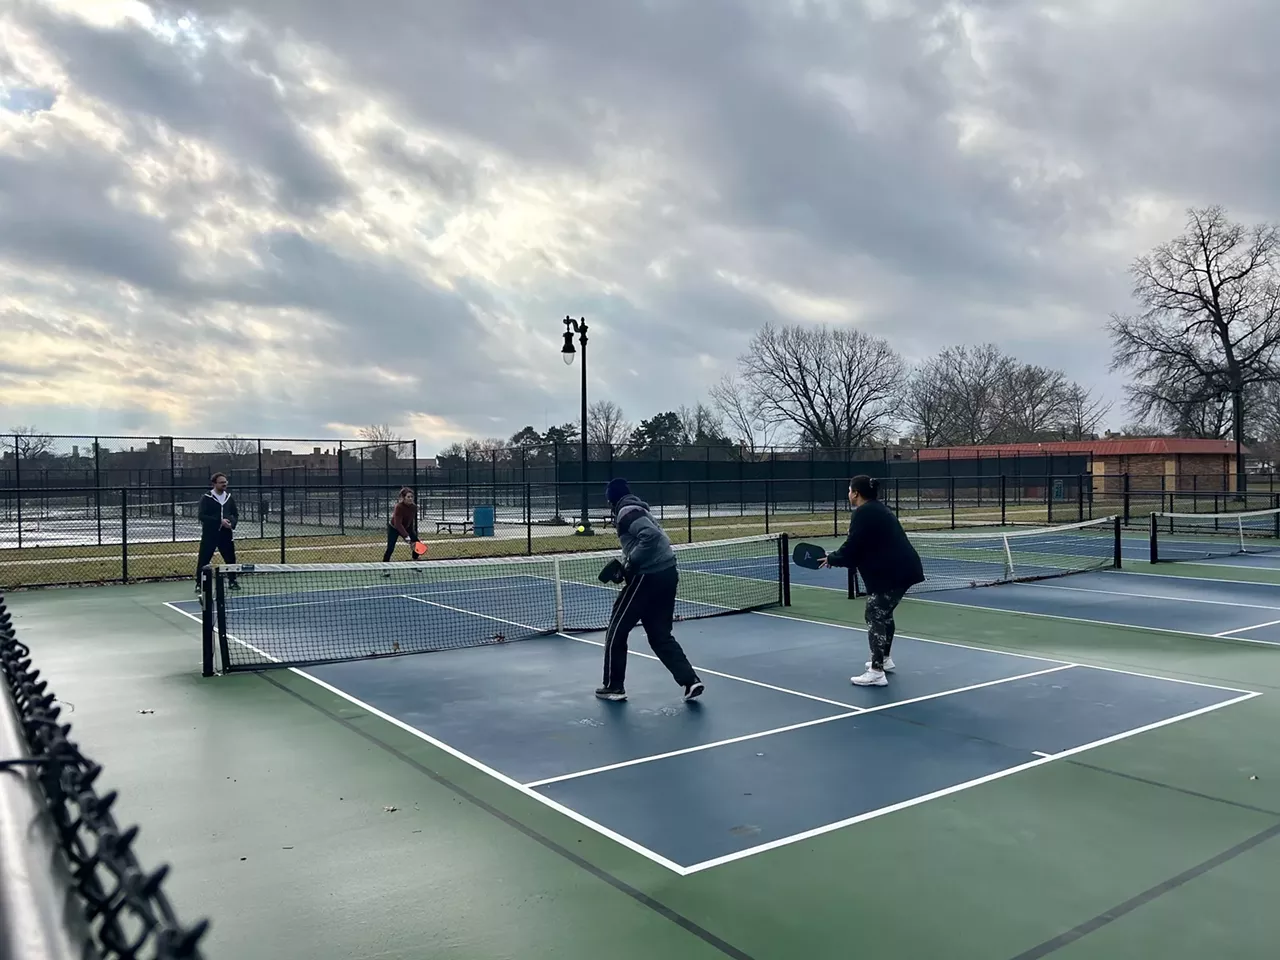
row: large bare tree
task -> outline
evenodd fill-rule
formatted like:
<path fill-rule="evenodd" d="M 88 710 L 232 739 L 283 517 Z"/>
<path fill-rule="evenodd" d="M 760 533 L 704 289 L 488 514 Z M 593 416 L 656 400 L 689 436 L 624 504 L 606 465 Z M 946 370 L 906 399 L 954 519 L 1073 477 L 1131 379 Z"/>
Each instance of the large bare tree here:
<path fill-rule="evenodd" d="M 752 457 L 772 444 L 778 431 L 778 424 L 770 420 L 764 413 L 759 402 L 752 394 L 746 382 L 734 374 L 728 374 L 710 388 L 709 394 L 714 409 L 720 414 L 733 440 L 748 449 Z"/>
<path fill-rule="evenodd" d="M 999 383 L 1001 418 L 1000 438 L 1012 442 L 1036 439 L 1059 432 L 1066 412 L 1067 399 L 1072 385 L 1062 371 L 1027 363 L 1009 363 Z"/>
<path fill-rule="evenodd" d="M 1230 221 L 1220 206 L 1189 210 L 1185 233 L 1135 260 L 1130 270 L 1140 311 L 1132 315 L 1113 315 L 1109 326 L 1114 348 L 1112 369 L 1128 371 L 1132 379 L 1127 391 L 1133 412 L 1142 420 L 1154 415 L 1166 420 L 1169 408 L 1194 410 L 1195 406 L 1230 401 L 1232 434 L 1238 449 L 1246 442 L 1245 399 L 1250 390 L 1280 379 L 1280 278 L 1277 274 L 1280 232 L 1274 224 L 1249 227 Z M 1237 458 L 1237 489 L 1244 489 L 1247 480 L 1242 456 Z"/>
<path fill-rule="evenodd" d="M 791 325 L 779 328 L 769 323 L 752 338 L 745 354 L 739 358 L 739 369 L 751 403 L 769 423 L 790 428 L 801 442 L 825 448 L 846 449 L 869 445 L 883 439 L 894 418 L 896 399 L 904 382 L 905 367 L 901 358 L 885 340 L 855 329 Z"/>
<path fill-rule="evenodd" d="M 214 446 L 215 452 L 230 457 L 248 456 L 257 452 L 257 445 L 255 441 L 232 434 L 217 440 Z"/>
<path fill-rule="evenodd" d="M 1112 408 L 1112 403 L 1093 396 L 1092 392 L 1078 383 L 1073 383 L 1068 387 L 1059 416 L 1059 428 L 1064 440 L 1086 440 L 1095 437 L 1101 424 Z"/>
<path fill-rule="evenodd" d="M 978 445 L 1002 440 L 1008 418 L 1003 405 L 1009 394 L 1005 384 L 1014 367 L 1014 362 L 991 343 L 977 346 L 958 346 L 946 348 L 939 353 L 930 369 L 930 375 L 936 377 L 944 398 L 945 416 L 938 439 L 944 445 Z"/>
<path fill-rule="evenodd" d="M 625 419 L 622 408 L 612 401 L 602 400 L 591 404 L 588 410 L 587 433 L 588 442 L 594 449 L 589 453 L 593 460 L 608 460 L 610 448 L 614 457 L 622 456 L 624 452 L 623 447 L 635 427 Z"/>
<path fill-rule="evenodd" d="M 18 426 L 11 429 L 11 437 L 5 438 L 13 443 L 16 455 L 21 460 L 35 459 L 50 451 L 54 445 L 53 437 L 40 431 L 34 427 L 24 426 Z"/>

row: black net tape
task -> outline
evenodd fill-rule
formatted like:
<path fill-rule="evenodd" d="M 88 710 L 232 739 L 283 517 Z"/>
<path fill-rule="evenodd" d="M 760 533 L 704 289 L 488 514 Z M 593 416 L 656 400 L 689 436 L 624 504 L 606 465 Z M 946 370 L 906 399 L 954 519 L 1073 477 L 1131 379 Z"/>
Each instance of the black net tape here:
<path fill-rule="evenodd" d="M 58 723 L 62 708 L 32 663 L 29 648 L 17 639 L 9 612 L 0 594 L 0 671 L 17 710 L 29 749 L 30 758 L 0 758 L 0 770 L 21 764 L 37 767 L 45 806 L 55 826 L 78 898 L 83 904 L 85 917 L 99 960 L 200 960 L 199 942 L 208 930 L 208 919 L 186 926 L 179 921 L 162 888 L 170 869 L 166 864 L 148 873 L 140 864 L 132 848 L 140 829 L 136 826 L 121 828 L 111 811 L 118 798 L 116 790 L 101 794 L 96 784 L 104 768 L 87 758 L 70 738 L 71 725 Z"/>

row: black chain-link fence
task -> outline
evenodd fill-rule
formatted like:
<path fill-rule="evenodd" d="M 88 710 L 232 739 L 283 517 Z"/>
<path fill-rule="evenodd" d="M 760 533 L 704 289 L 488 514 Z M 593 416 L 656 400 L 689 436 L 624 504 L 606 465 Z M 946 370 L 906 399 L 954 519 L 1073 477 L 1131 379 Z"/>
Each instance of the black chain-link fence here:
<path fill-rule="evenodd" d="M 201 530 L 196 512 L 208 486 L 100 489 L 47 488 L 11 495 L 0 513 L 0 588 L 178 579 L 195 581 Z M 1119 514 L 1127 525 L 1144 525 L 1152 511 L 1215 512 L 1272 508 L 1280 495 L 1257 483 L 1245 496 L 1219 490 L 1162 490 L 1148 477 L 1071 475 L 883 478 L 881 495 L 909 529 L 922 530 L 1058 524 Z M 400 486 L 303 485 L 232 486 L 239 517 L 233 537 L 237 562 L 361 562 L 410 558 L 409 547 L 387 527 Z M 582 488 L 580 483 L 477 483 L 450 486 L 420 479 L 416 489 L 418 535 L 428 544 L 427 560 L 599 549 L 601 542 L 580 535 Z M 834 536 L 848 524 L 847 475 L 805 479 L 634 481 L 633 490 L 650 503 L 674 540 L 692 542 L 785 531 L 794 536 Z M 587 484 L 588 522 L 594 533 L 611 536 L 603 483 Z"/>
<path fill-rule="evenodd" d="M 0 956 L 53 960 L 200 960 L 199 944 L 209 926 L 207 919 L 187 926 L 178 919 L 163 890 L 169 867 L 147 871 L 132 851 L 139 827 L 122 827 L 111 812 L 118 794 L 101 790 L 102 767 L 88 758 L 71 738 L 71 725 L 61 722 L 61 705 L 32 661 L 30 649 L 17 638 L 11 617 L 0 595 L 0 775 Z"/>

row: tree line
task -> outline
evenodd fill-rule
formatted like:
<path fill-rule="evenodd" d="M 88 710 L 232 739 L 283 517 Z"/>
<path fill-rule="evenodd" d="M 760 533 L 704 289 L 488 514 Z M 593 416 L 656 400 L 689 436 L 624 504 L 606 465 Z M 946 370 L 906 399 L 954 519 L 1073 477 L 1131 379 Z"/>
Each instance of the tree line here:
<path fill-rule="evenodd" d="M 711 388 L 706 402 L 629 424 L 616 404 L 604 400 L 590 408 L 588 442 L 633 447 L 728 442 L 758 449 L 780 444 L 846 449 L 885 445 L 899 436 L 924 447 L 1093 438 L 1112 407 L 1062 371 L 1020 361 L 991 344 L 949 346 L 919 364 L 910 364 L 883 338 L 855 329 L 795 324 L 763 327 L 751 340 L 732 372 Z M 1220 206 L 1188 210 L 1185 232 L 1130 263 L 1136 313 L 1112 314 L 1107 325 L 1113 348 L 1111 371 L 1126 373 L 1125 395 L 1131 420 L 1121 434 L 1233 439 L 1266 455 L 1280 454 L 1280 229 L 1271 223 L 1248 226 L 1231 221 Z M 577 439 L 577 426 L 567 424 L 539 434 L 528 426 L 507 441 L 470 441 L 447 451 L 567 442 Z M 1237 463 L 1243 487 L 1244 460 Z"/>

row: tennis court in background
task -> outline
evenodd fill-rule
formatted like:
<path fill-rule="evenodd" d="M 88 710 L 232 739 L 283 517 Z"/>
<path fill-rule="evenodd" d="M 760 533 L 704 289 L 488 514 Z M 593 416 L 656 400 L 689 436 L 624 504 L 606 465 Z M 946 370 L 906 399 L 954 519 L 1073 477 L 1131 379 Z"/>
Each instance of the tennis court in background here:
<path fill-rule="evenodd" d="M 88 606 L 32 602 L 33 617 L 94 616 L 95 633 L 62 664 L 85 678 L 67 688 L 78 709 L 121 710 L 120 728 L 143 724 L 120 680 L 99 695 L 101 674 L 123 671 L 104 639 L 114 609 L 135 629 L 162 623 L 163 640 L 140 666 L 139 686 L 170 720 L 146 728 L 182 761 L 137 770 L 167 796 L 177 862 L 172 880 L 214 918 L 211 957 L 422 955 L 524 957 L 778 960 L 843 958 L 857 952 L 967 960 L 1147 956 L 1267 957 L 1279 932 L 1266 903 L 1279 878 L 1270 846 L 1280 835 L 1280 764 L 1272 745 L 1280 678 L 1280 574 L 1252 564 L 1278 556 L 1264 531 L 1202 531 L 1169 517 L 1153 537 L 1124 529 L 1111 518 L 1050 528 L 910 535 L 924 557 L 927 580 L 900 606 L 888 687 L 853 687 L 867 654 L 857 584 L 842 571 L 796 568 L 785 534 L 681 546 L 677 635 L 708 687 L 689 704 L 635 629 L 624 704 L 597 701 L 605 624 L 619 588 L 595 578 L 611 552 L 487 560 L 217 567 L 196 597 L 188 583 L 74 591 Z M 192 676 L 199 646 L 213 677 Z M 1166 548 L 1198 558 L 1164 563 Z"/>

